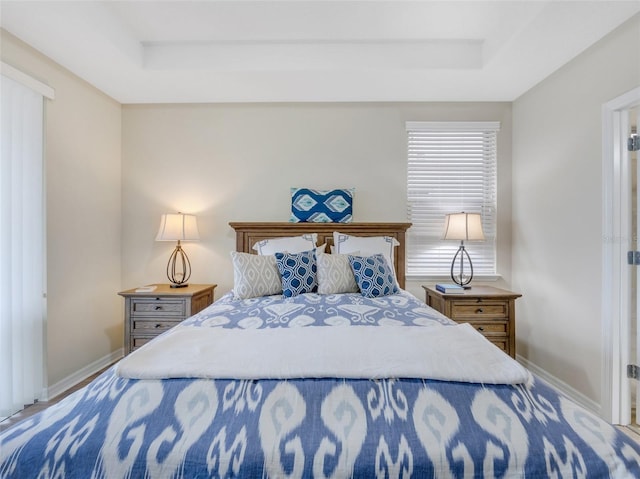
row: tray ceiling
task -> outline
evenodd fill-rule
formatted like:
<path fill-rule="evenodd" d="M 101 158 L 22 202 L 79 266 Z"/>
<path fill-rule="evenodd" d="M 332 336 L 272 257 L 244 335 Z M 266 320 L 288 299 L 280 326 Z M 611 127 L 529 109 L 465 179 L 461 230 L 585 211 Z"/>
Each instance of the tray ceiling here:
<path fill-rule="evenodd" d="M 512 101 L 640 11 L 640 1 L 222 1 L 4 1 L 0 2 L 2 27 L 121 103 L 345 101 Z M 630 51 L 638 55 L 638 45 L 630 45 Z"/>

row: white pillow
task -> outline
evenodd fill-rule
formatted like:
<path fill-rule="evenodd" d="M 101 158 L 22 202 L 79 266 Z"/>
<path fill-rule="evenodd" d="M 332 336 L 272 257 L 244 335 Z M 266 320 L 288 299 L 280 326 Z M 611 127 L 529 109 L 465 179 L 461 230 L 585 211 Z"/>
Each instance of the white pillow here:
<path fill-rule="evenodd" d="M 356 282 L 354 274 L 349 262 L 348 255 L 332 254 L 316 254 L 317 268 L 318 294 L 355 293 L 360 292 Z"/>
<path fill-rule="evenodd" d="M 273 238 L 262 240 L 253 245 L 253 249 L 258 252 L 259 255 L 272 255 L 278 252 L 283 252 L 295 254 L 311 250 L 316 248 L 317 238 L 316 232 L 295 237 Z"/>
<path fill-rule="evenodd" d="M 262 256 L 248 253 L 236 252 L 231 252 L 234 274 L 234 297 L 237 299 L 245 299 L 278 294 L 282 294 L 282 283 L 278 269 L 275 256 L 271 255 Z"/>
<path fill-rule="evenodd" d="M 352 236 L 337 232 L 333 232 L 334 246 L 332 252 L 339 254 L 357 254 L 361 256 L 372 256 L 378 254 L 384 255 L 389 264 L 393 267 L 395 263 L 394 258 L 394 248 L 399 245 L 398 240 L 392 237 L 386 236 L 374 236 L 368 237 Z"/>

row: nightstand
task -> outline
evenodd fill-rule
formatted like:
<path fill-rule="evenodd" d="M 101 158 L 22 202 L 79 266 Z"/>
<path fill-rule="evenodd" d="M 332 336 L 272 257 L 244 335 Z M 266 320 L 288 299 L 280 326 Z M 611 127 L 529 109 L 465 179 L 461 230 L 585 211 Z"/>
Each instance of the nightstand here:
<path fill-rule="evenodd" d="M 470 323 L 490 341 L 515 359 L 515 301 L 521 294 L 489 286 L 474 286 L 461 293 L 445 294 L 436 290 L 435 285 L 431 286 L 423 285 L 426 295 L 426 303 L 430 306 L 451 319 L 459 323 Z"/>
<path fill-rule="evenodd" d="M 135 288 L 117 293 L 125 298 L 125 332 L 124 343 L 125 355 L 137 348 L 213 303 L 215 284 L 190 284 L 186 287 L 180 288 L 171 288 L 169 284 L 157 284 L 155 290 L 150 292 L 137 292 Z"/>

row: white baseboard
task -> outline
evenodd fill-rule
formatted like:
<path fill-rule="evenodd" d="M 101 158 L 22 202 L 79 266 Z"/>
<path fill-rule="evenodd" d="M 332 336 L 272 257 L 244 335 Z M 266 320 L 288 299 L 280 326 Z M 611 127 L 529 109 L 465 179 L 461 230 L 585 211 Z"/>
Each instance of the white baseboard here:
<path fill-rule="evenodd" d="M 47 401 L 66 391 L 97 372 L 122 358 L 124 354 L 124 348 L 119 348 L 119 349 L 95 361 L 76 372 L 70 375 L 45 389 L 43 393 L 44 397 L 42 400 Z"/>
<path fill-rule="evenodd" d="M 566 396 L 584 408 L 601 418 L 602 409 L 601 405 L 589 398 L 566 383 L 559 379 L 540 367 L 521 356 L 517 355 L 516 359 L 525 367 L 531 371 L 535 375 L 546 382 Z"/>

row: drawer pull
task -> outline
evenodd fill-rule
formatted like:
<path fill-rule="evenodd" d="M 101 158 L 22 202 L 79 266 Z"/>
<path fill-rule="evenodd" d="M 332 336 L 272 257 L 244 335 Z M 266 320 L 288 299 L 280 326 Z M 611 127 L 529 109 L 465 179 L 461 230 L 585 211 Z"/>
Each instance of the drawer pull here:
<path fill-rule="evenodd" d="M 156 327 L 156 329 L 161 327 L 163 325 L 159 324 L 155 324 L 154 327 L 155 329 Z"/>
<path fill-rule="evenodd" d="M 477 330 L 481 332 L 484 331 L 484 327 L 480 326 L 482 327 L 478 327 Z"/>
<path fill-rule="evenodd" d="M 479 309 L 476 309 L 475 313 L 478 314 L 479 314 L 483 313 L 483 309 L 481 308 L 477 308 Z"/>
<path fill-rule="evenodd" d="M 156 306 L 155 309 L 157 311 L 162 310 L 162 306 Z"/>

